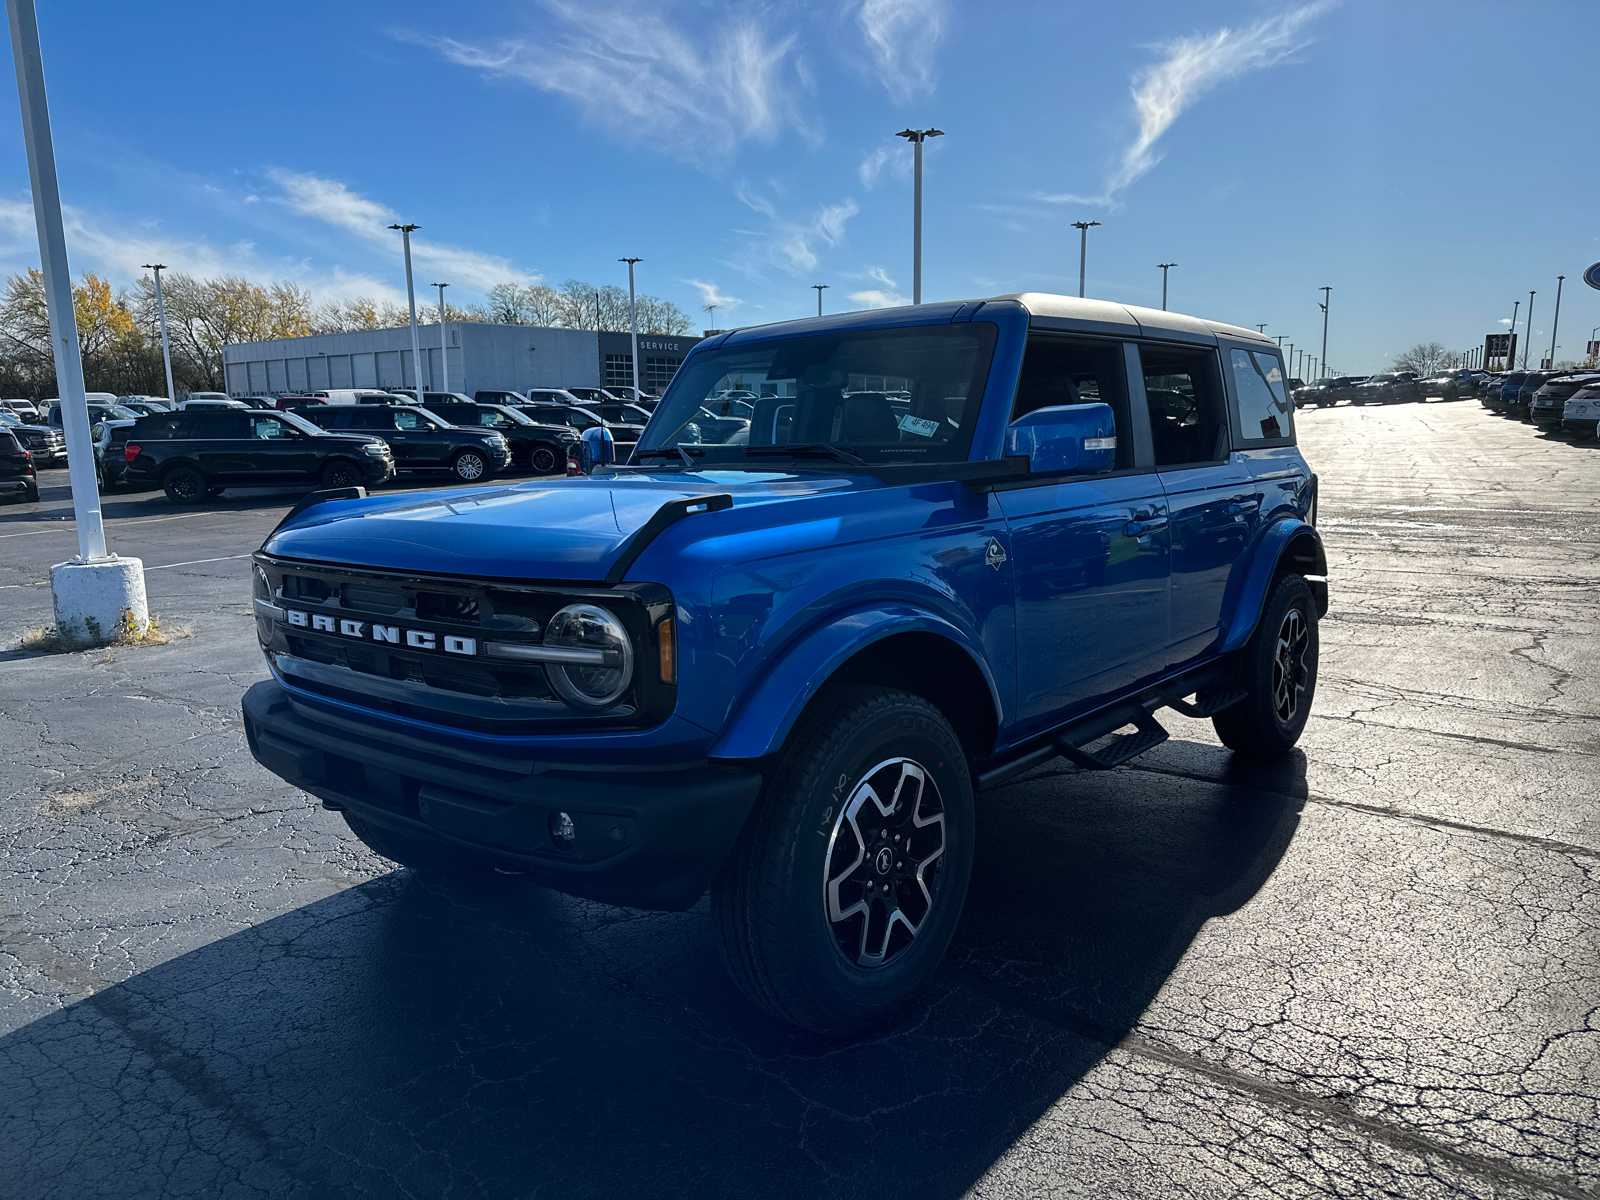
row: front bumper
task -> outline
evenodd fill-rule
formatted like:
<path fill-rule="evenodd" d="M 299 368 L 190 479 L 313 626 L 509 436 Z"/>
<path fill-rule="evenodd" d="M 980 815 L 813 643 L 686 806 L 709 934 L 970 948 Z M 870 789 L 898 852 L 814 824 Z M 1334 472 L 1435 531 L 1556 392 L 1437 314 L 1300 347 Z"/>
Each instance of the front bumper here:
<path fill-rule="evenodd" d="M 612 904 L 673 911 L 687 909 L 699 899 L 731 849 L 755 801 L 763 780 L 758 770 L 708 762 L 632 767 L 547 762 L 459 751 L 381 727 L 341 719 L 299 705 L 279 683 L 271 679 L 251 686 L 242 701 L 247 738 L 257 761 L 290 783 L 367 821 L 479 854 L 516 868 L 553 889 Z M 577 833 L 569 848 L 558 848 L 550 836 L 551 816 L 560 811 L 570 815 Z"/>

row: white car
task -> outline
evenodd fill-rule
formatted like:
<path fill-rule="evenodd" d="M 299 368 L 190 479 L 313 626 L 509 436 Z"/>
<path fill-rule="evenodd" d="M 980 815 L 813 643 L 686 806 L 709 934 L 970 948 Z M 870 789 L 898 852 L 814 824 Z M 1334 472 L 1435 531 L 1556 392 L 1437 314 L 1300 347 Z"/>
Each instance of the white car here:
<path fill-rule="evenodd" d="M 1575 391 L 1565 402 L 1562 417 L 1562 429 L 1578 437 L 1595 438 L 1600 419 L 1600 384 L 1589 384 Z"/>
<path fill-rule="evenodd" d="M 119 403 L 126 405 L 128 401 L 134 401 L 154 409 L 169 411 L 174 411 L 177 407 L 175 402 L 165 397 L 143 394 L 128 394 L 117 398 Z"/>
<path fill-rule="evenodd" d="M 0 407 L 11 412 L 27 423 L 36 423 L 41 415 L 40 409 L 31 400 L 19 398 L 17 399 L 0 399 Z"/>
<path fill-rule="evenodd" d="M 250 406 L 222 395 L 210 393 L 191 394 L 190 398 L 178 404 L 178 410 L 203 409 L 246 409 Z"/>

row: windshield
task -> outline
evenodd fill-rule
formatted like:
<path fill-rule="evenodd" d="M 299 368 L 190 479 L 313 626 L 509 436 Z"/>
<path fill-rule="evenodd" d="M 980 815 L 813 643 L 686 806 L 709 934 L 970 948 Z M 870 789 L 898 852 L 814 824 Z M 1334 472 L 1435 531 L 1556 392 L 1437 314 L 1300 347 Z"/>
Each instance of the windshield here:
<path fill-rule="evenodd" d="M 967 456 L 998 329 L 992 323 L 977 323 L 834 333 L 723 348 L 693 355 L 670 385 L 640 446 L 641 452 L 682 447 L 717 465 L 769 465 L 773 457 L 813 457 L 819 448 L 831 447 L 874 463 L 962 462 Z M 757 398 L 746 416 L 726 400 L 734 392 Z"/>

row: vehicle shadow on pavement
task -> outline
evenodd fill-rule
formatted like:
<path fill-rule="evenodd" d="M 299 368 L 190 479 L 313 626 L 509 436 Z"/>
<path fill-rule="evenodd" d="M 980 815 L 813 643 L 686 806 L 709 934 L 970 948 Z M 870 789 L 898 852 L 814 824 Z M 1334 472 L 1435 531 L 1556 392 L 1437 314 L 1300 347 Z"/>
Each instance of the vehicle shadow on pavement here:
<path fill-rule="evenodd" d="M 911 1015 L 892 1030 L 847 1043 L 807 1035 L 769 1020 L 735 994 L 721 968 L 705 903 L 686 914 L 639 913 L 578 901 L 506 877 L 447 887 L 400 870 L 224 938 L 132 977 L 0 1039 L 0 1193 L 31 1196 L 142 1195 L 779 1196 L 958 1197 L 1133 1025 L 1203 923 L 1246 902 L 1272 872 L 1293 835 L 1304 794 L 1304 758 L 1273 770 L 1236 770 L 1218 750 L 1218 782 L 1126 771 L 1097 775 L 1047 769 L 980 799 L 980 847 L 968 909 L 948 966 Z"/>

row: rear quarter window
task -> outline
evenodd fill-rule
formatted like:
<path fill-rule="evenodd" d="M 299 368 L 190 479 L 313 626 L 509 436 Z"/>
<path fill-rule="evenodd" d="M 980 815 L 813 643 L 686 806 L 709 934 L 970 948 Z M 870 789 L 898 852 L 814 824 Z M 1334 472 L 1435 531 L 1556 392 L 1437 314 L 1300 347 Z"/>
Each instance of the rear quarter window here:
<path fill-rule="evenodd" d="M 1230 353 L 1230 365 L 1237 401 L 1239 434 L 1243 442 L 1276 442 L 1294 437 L 1292 420 L 1293 406 L 1288 400 L 1279 361 L 1275 355 L 1235 348 Z"/>

